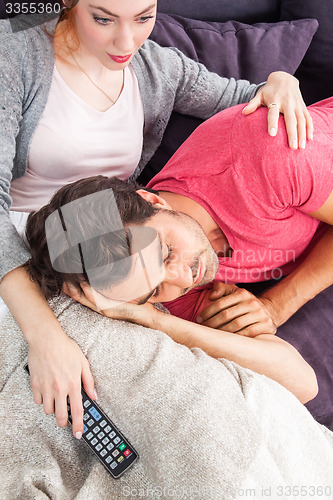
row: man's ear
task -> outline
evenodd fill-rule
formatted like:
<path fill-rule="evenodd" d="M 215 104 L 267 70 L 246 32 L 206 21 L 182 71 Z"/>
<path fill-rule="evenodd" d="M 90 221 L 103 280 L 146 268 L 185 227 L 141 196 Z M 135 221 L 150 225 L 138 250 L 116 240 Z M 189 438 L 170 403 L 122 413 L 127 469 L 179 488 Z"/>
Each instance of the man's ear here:
<path fill-rule="evenodd" d="M 136 191 L 139 195 L 147 201 L 156 206 L 159 208 L 168 209 L 166 210 L 171 210 L 171 208 L 169 204 L 162 197 L 157 194 L 147 191 L 144 189 L 140 189 Z"/>

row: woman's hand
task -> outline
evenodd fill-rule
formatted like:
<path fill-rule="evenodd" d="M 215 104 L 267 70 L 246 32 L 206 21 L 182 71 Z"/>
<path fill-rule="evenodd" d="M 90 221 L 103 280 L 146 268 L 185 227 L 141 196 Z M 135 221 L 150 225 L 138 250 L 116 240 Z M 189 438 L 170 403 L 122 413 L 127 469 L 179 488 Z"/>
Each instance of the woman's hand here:
<path fill-rule="evenodd" d="M 29 345 L 28 361 L 30 373 L 30 379 L 35 403 L 43 405 L 45 413 L 49 414 L 55 412 L 57 423 L 60 427 L 67 426 L 67 395 L 70 399 L 73 434 L 80 439 L 83 432 L 83 411 L 81 395 L 81 379 L 86 392 L 92 399 L 96 398 L 93 379 L 88 362 L 77 344 L 66 335 L 37 284 L 31 280 L 24 267 L 19 267 L 6 274 L 3 278 L 0 285 L 0 292 L 2 297 L 21 329 Z"/>
<path fill-rule="evenodd" d="M 220 282 L 216 282 L 213 286 L 213 290 L 210 297 L 212 304 L 202 310 L 197 318 L 197 322 L 205 326 L 250 337 L 254 337 L 260 334 L 275 334 L 277 329 L 273 317 L 273 311 L 270 307 L 269 301 L 262 300 L 246 290 L 239 288 L 235 285 L 231 285 Z"/>
<path fill-rule="evenodd" d="M 78 345 L 60 329 L 53 336 L 48 329 L 48 334 L 43 336 L 43 341 L 29 342 L 29 350 L 28 361 L 31 385 L 33 393 L 33 399 L 36 404 L 42 404 L 45 414 L 55 413 L 57 423 L 59 427 L 65 427 L 67 423 L 67 396 L 69 396 L 71 409 L 73 435 L 79 439 L 83 433 L 83 411 L 81 395 L 81 379 L 86 392 L 92 399 L 96 399 L 96 394 L 94 388 L 94 382 L 88 362 Z"/>
<path fill-rule="evenodd" d="M 252 113 L 262 106 L 268 106 L 268 131 L 271 136 L 277 135 L 279 114 L 280 112 L 284 115 L 289 144 L 292 149 L 300 148 L 304 150 L 306 143 L 306 139 L 312 140 L 313 136 L 313 126 L 312 119 L 306 107 L 299 89 L 299 83 L 297 79 L 288 73 L 278 71 L 270 74 L 265 85 L 258 91 L 256 95 L 248 104 L 242 112 L 247 115 Z"/>

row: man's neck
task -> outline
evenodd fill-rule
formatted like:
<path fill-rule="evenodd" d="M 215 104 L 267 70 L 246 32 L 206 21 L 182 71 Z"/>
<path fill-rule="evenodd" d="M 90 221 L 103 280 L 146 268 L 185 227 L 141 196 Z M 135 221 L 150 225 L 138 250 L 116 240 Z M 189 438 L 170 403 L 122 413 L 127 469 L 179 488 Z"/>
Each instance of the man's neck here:
<path fill-rule="evenodd" d="M 232 251 L 226 237 L 219 226 L 205 208 L 204 208 L 197 202 L 192 199 L 180 194 L 164 191 L 160 191 L 159 194 L 169 205 L 174 211 L 178 211 L 186 214 L 190 216 L 199 223 L 214 249 L 219 257 L 226 256 L 230 256 Z"/>

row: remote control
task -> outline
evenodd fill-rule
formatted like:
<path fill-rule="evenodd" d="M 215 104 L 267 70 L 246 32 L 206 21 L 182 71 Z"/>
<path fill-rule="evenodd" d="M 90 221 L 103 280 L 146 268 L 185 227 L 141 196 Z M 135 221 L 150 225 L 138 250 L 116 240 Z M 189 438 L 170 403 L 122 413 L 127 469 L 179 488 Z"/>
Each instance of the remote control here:
<path fill-rule="evenodd" d="M 83 416 L 84 428 L 82 438 L 91 449 L 110 474 L 116 479 L 120 477 L 137 459 L 139 455 L 117 428 L 96 403 L 86 393 L 83 388 L 81 389 L 84 414 Z M 70 405 L 69 398 L 67 398 L 68 420 L 72 425 L 72 417 L 70 411 Z M 29 373 L 28 365 L 25 365 L 25 369 Z"/>

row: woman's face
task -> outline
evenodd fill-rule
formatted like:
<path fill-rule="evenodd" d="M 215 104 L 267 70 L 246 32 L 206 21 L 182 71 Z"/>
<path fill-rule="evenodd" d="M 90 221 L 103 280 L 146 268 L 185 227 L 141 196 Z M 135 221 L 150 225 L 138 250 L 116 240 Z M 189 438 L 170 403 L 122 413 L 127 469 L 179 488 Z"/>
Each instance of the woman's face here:
<path fill-rule="evenodd" d="M 121 70 L 129 64 L 134 55 L 148 37 L 154 26 L 156 15 L 156 0 L 80 0 L 77 5 L 73 8 L 74 20 L 82 54 L 96 57 L 106 68 L 113 70 Z"/>

